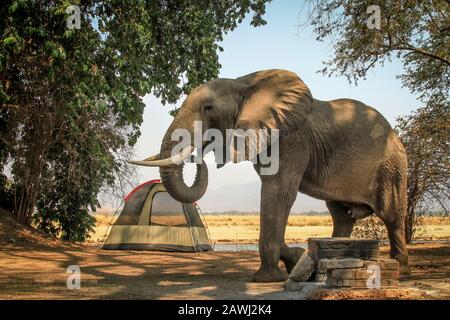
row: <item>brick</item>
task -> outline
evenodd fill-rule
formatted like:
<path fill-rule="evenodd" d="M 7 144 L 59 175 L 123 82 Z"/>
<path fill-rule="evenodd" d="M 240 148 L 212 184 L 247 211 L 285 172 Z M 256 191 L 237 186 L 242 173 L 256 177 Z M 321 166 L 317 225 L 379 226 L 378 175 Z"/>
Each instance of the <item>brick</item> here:
<path fill-rule="evenodd" d="M 327 278 L 330 277 L 334 280 L 350 280 L 354 279 L 359 280 L 367 280 L 372 273 L 369 272 L 365 269 L 336 269 L 334 270 L 330 270 L 327 274 Z M 386 270 L 380 272 L 381 280 L 399 280 L 399 273 L 396 271 Z"/>
<path fill-rule="evenodd" d="M 326 282 L 327 278 L 327 274 L 325 273 L 320 273 L 316 272 L 315 279 L 316 282 Z"/>
<path fill-rule="evenodd" d="M 381 271 L 381 275 L 382 279 L 388 279 L 399 280 L 399 271 L 385 270 L 387 271 Z"/>
<path fill-rule="evenodd" d="M 357 279 L 342 279 L 340 280 L 328 278 L 327 281 L 326 285 L 329 287 L 353 287 L 368 288 L 367 284 L 367 280 Z M 381 287 L 389 287 L 398 286 L 398 280 L 386 279 L 388 280 L 381 280 Z"/>
<path fill-rule="evenodd" d="M 364 266 L 366 269 L 371 265 L 376 265 L 380 267 L 380 269 L 384 270 L 398 270 L 399 268 L 399 264 L 397 260 L 393 259 L 376 259 L 372 261 L 366 261 Z"/>
<path fill-rule="evenodd" d="M 354 280 L 346 279 L 335 279 L 327 278 L 327 286 L 332 287 L 367 287 L 367 281 L 363 280 L 359 280 L 353 279 Z"/>
<path fill-rule="evenodd" d="M 365 263 L 365 261 L 360 259 L 352 258 L 345 258 L 341 259 L 325 259 L 319 260 L 319 270 L 322 272 L 326 272 L 326 270 L 331 269 L 339 269 L 356 268 L 360 268 L 364 267 Z"/>
<path fill-rule="evenodd" d="M 381 270 L 380 275 L 381 276 L 381 280 L 393 279 L 398 280 L 399 278 L 399 273 L 398 271 L 388 270 Z M 357 270 L 355 274 L 355 278 L 360 279 L 367 279 L 368 277 L 371 273 L 366 270 L 362 269 L 363 270 Z"/>
<path fill-rule="evenodd" d="M 329 278 L 333 280 L 348 280 L 357 279 L 356 276 L 356 269 L 337 269 L 333 270 L 329 270 L 327 273 L 327 279 Z"/>

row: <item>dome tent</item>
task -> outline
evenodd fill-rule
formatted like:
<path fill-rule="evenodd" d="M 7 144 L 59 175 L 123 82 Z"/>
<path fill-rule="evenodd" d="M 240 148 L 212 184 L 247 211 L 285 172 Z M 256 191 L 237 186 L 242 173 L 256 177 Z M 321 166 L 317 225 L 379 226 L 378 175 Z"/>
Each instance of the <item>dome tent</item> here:
<path fill-rule="evenodd" d="M 140 185 L 127 195 L 124 207 L 114 224 L 101 249 L 144 250 L 175 251 L 192 252 L 212 250 L 206 228 L 201 219 L 199 209 L 195 203 L 180 203 L 170 196 L 159 180 L 151 180 Z"/>

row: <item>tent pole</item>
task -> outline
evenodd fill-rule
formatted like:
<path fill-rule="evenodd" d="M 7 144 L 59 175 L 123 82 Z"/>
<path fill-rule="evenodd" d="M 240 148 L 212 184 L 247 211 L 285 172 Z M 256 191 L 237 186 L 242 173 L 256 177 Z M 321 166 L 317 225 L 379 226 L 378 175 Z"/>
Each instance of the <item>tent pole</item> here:
<path fill-rule="evenodd" d="M 198 252 L 196 243 L 192 233 L 191 225 L 191 221 L 189 215 L 187 213 L 188 211 L 186 209 L 184 204 L 182 204 L 182 206 L 183 212 L 187 221 L 188 225 L 188 227 L 191 238 L 194 248 L 194 252 Z"/>
<path fill-rule="evenodd" d="M 209 230 L 209 227 L 202 211 L 200 207 L 195 203 L 196 208 L 199 213 L 199 214 L 202 219 L 206 229 L 208 237 L 208 239 L 210 243 L 212 242 Z M 211 251 L 214 251 L 215 247 L 215 243 L 213 243 L 213 250 Z"/>
<path fill-rule="evenodd" d="M 103 234 L 102 245 L 101 243 L 100 248 L 103 246 L 106 240 L 106 238 L 109 232 L 112 227 L 114 219 L 119 212 L 123 209 L 124 205 L 123 202 L 116 210 L 114 214 L 111 218 L 108 226 L 106 230 L 104 236 Z"/>

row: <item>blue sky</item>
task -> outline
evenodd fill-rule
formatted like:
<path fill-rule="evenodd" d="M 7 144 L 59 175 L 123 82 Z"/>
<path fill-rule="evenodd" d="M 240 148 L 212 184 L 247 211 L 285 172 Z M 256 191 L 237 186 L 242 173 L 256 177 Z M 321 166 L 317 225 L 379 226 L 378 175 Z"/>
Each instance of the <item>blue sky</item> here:
<path fill-rule="evenodd" d="M 321 100 L 329 100 L 339 98 L 350 98 L 359 100 L 376 108 L 394 125 L 397 116 L 405 115 L 422 105 L 406 88 L 402 88 L 401 83 L 395 76 L 403 72 L 401 63 L 395 60 L 369 72 L 366 80 L 361 80 L 357 86 L 350 85 L 344 77 L 326 77 L 316 72 L 323 67 L 322 61 L 332 58 L 332 49 L 329 43 L 320 43 L 316 41 L 311 29 L 307 28 L 299 30 L 297 26 L 305 18 L 300 16 L 303 1 L 275 0 L 267 6 L 265 18 L 267 22 L 266 26 L 255 28 L 250 25 L 251 16 L 233 31 L 226 35 L 221 45 L 225 50 L 219 54 L 221 66 L 220 77 L 233 78 L 260 70 L 275 68 L 286 69 L 296 72 L 309 87 L 314 97 Z M 164 133 L 172 120 L 168 113 L 174 106 L 163 106 L 157 98 L 149 95 L 144 98 L 146 105 L 142 134 L 136 147 L 136 158 L 142 158 L 159 152 L 160 143 Z M 217 171 L 211 155 L 206 157 L 209 169 L 209 188 L 215 188 L 228 184 L 242 183 L 259 180 L 250 163 L 229 164 Z M 140 182 L 159 177 L 158 168 L 138 168 Z M 194 169 L 189 164 L 185 171 L 187 182 L 192 181 Z M 181 104 L 181 99 L 176 106 Z"/>

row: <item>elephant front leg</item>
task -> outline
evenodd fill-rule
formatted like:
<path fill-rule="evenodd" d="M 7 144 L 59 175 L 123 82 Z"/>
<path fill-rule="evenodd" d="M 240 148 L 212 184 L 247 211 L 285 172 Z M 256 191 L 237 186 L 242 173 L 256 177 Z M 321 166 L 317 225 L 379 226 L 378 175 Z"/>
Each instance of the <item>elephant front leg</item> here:
<path fill-rule="evenodd" d="M 259 165 L 255 165 L 255 169 L 260 177 L 262 183 L 261 192 L 260 223 L 259 250 L 261 262 L 260 269 L 253 275 L 253 280 L 259 282 L 269 282 L 282 281 L 287 278 L 287 274 L 279 269 L 279 263 L 280 259 L 285 263 L 287 270 L 292 269 L 302 252 L 296 249 L 289 248 L 285 243 L 284 239 L 286 226 L 291 208 L 296 198 L 299 187 L 304 173 L 309 163 L 308 150 L 307 144 L 301 141 L 300 142 L 297 136 L 291 139 L 287 138 L 283 140 L 280 136 L 280 155 L 279 170 L 277 174 L 273 175 L 262 175 Z M 282 152 L 282 150 L 289 150 L 289 152 Z"/>
<path fill-rule="evenodd" d="M 279 260 L 284 261 L 288 270 L 295 265 L 300 255 L 297 251 L 290 248 L 284 243 L 285 230 L 290 210 L 296 197 L 300 178 L 295 178 L 291 175 L 290 179 L 285 179 L 277 183 L 277 179 L 273 178 L 262 179 L 261 207 L 260 222 L 259 250 L 261 261 L 260 269 L 254 275 L 253 280 L 259 282 L 270 282 L 283 281 L 288 276 L 279 269 Z"/>
<path fill-rule="evenodd" d="M 286 276 L 279 267 L 279 263 L 282 246 L 284 241 L 283 236 L 283 230 L 284 216 L 280 209 L 280 202 L 282 199 L 272 194 L 261 195 L 260 231 L 259 242 L 259 250 L 261 262 L 261 265 L 258 271 L 253 275 L 253 281 L 260 282 L 276 282 L 285 280 Z"/>

